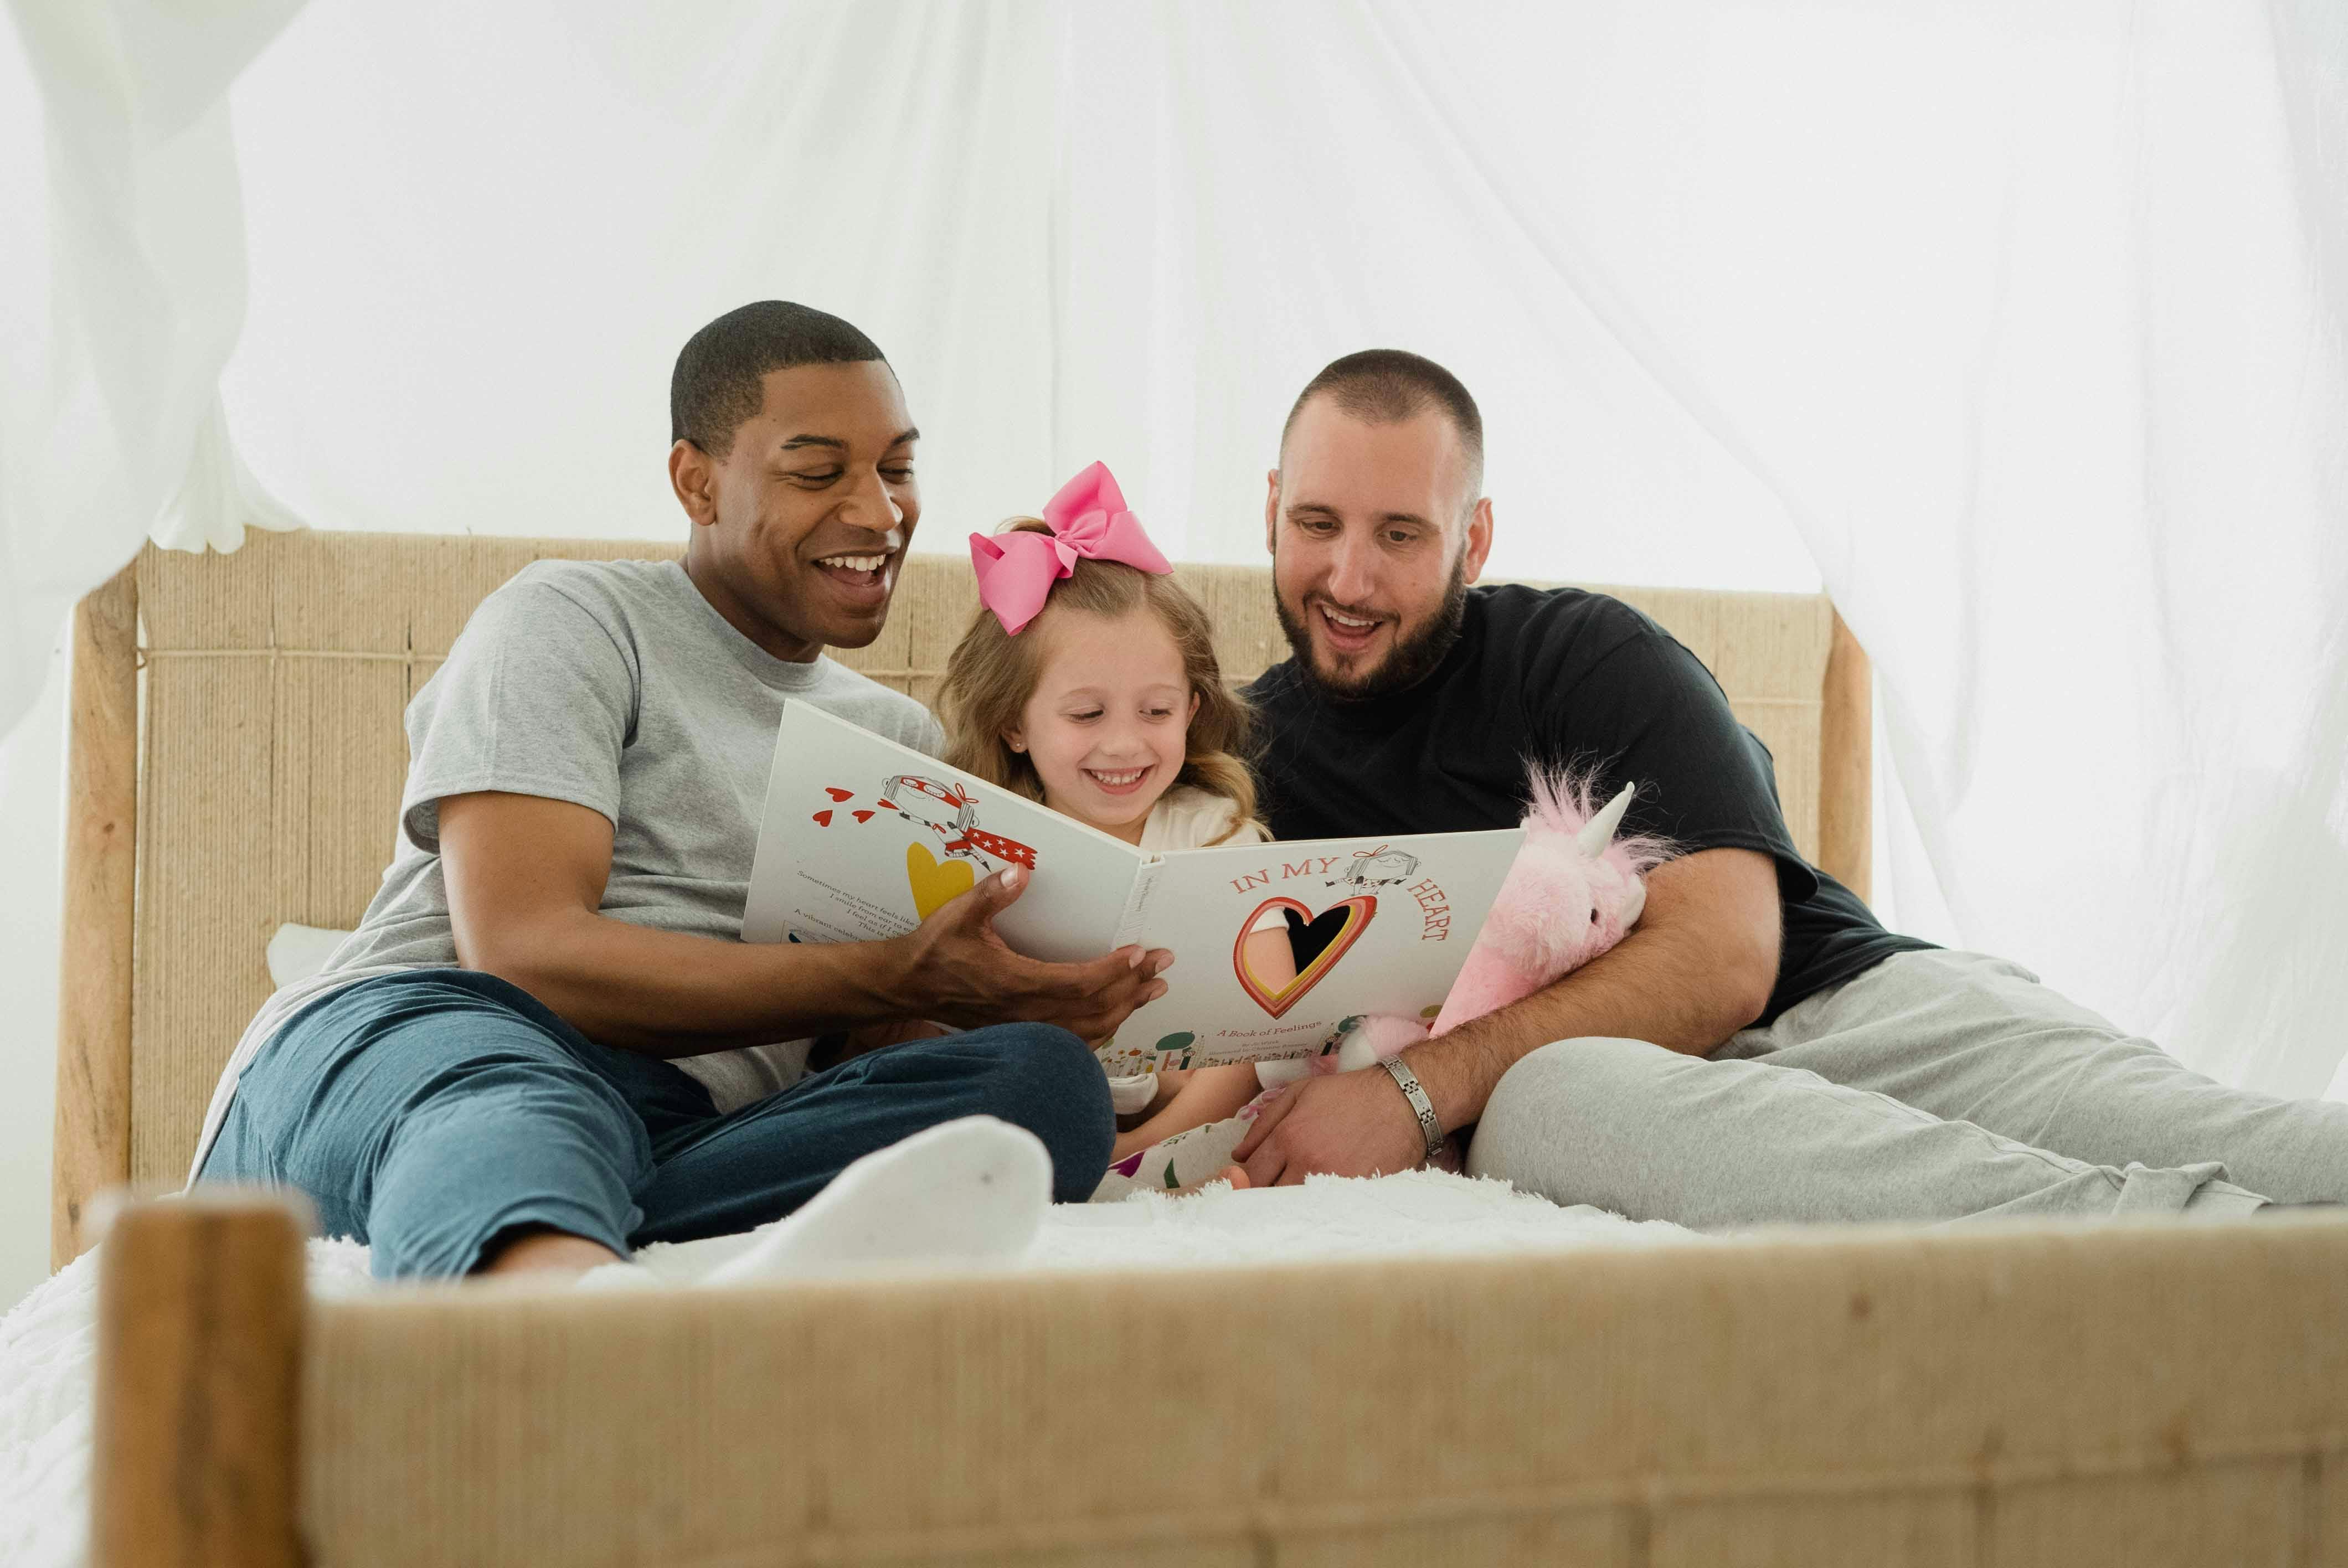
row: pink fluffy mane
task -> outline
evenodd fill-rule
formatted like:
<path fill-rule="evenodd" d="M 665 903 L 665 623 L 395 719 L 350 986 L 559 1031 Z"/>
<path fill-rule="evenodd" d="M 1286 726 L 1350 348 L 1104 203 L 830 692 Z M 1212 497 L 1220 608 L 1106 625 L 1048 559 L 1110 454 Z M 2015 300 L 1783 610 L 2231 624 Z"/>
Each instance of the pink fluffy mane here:
<path fill-rule="evenodd" d="M 1564 917 L 1568 906 L 1585 910 L 1594 903 L 1605 925 L 1625 888 L 1673 854 L 1669 841 L 1652 835 L 1615 836 L 1592 865 L 1582 857 L 1575 843 L 1583 828 L 1602 806 L 1595 774 L 1535 766 L 1529 768 L 1525 845 L 1487 921 L 1481 939 L 1525 971 L 1554 976 L 1591 957 L 1588 919 Z"/>
<path fill-rule="evenodd" d="M 1529 832 L 1561 833 L 1571 838 L 1582 829 L 1604 803 L 1598 796 L 1595 774 L 1531 766 L 1529 770 L 1529 797 L 1525 825 Z M 1671 858 L 1677 851 L 1669 840 L 1657 835 L 1618 835 L 1611 843 L 1603 857 L 1629 875 L 1642 876 Z"/>

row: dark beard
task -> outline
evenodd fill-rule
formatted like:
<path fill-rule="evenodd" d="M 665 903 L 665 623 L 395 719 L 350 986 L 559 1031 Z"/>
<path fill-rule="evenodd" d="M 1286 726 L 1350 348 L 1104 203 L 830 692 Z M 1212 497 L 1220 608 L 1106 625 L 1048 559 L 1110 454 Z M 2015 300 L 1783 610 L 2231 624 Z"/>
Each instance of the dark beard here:
<path fill-rule="evenodd" d="M 1314 664 L 1309 631 L 1291 612 L 1275 588 L 1275 610 L 1302 679 L 1318 696 L 1336 703 L 1365 702 L 1404 692 L 1420 683 L 1438 667 L 1460 635 L 1468 590 L 1463 550 L 1455 559 L 1443 600 L 1426 626 L 1406 640 L 1398 641 L 1387 657 L 1358 682 L 1338 685 L 1323 676 Z"/>

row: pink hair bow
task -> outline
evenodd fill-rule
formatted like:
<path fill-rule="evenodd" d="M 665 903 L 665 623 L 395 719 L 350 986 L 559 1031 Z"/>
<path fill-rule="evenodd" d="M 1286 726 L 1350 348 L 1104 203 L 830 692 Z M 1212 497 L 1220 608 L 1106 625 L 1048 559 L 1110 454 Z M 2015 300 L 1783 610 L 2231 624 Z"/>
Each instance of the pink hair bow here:
<path fill-rule="evenodd" d="M 1016 635 L 1040 612 L 1055 582 L 1070 575 L 1078 558 L 1121 563 L 1152 574 L 1169 574 L 1173 568 L 1149 540 L 1104 463 L 1096 462 L 1063 487 L 1041 510 L 1050 534 L 1026 530 L 969 537 L 981 603 L 995 614 L 1008 634 Z"/>

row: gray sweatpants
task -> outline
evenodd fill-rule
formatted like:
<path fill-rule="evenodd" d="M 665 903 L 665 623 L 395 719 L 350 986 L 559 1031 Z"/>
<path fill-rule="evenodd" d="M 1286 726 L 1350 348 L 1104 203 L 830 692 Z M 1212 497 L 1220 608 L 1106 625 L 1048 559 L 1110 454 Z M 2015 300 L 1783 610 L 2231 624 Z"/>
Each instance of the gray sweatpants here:
<path fill-rule="evenodd" d="M 1969 952 L 1921 951 L 1898 955 L 1697 1059 L 1624 1038 L 1574 1039 L 1548 1045 L 1521 1059 L 1498 1084 L 1470 1144 L 1468 1168 L 1566 1203 L 1591 1203 L 1628 1215 L 1710 1228 L 1783 1221 L 1947 1220 L 2001 1215 L 2249 1212 L 2269 1202 L 2348 1201 L 2348 1103 L 2283 1101 L 2220 1085 L 2053 991 L 2016 964 Z"/>

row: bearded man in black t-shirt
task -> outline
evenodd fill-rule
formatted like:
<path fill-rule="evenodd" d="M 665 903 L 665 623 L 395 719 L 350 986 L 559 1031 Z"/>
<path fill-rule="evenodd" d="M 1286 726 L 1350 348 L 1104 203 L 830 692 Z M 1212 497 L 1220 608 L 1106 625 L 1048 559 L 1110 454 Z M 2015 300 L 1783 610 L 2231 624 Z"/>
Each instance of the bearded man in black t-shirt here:
<path fill-rule="evenodd" d="M 1437 364 L 1400 351 L 1375 350 L 1337 360 L 1305 387 L 1289 415 L 1265 507 L 1277 608 L 1293 654 L 1248 688 L 1262 716 L 1265 810 L 1279 839 L 1501 828 L 1521 820 L 1529 763 L 1596 769 L 1601 797 L 1637 785 L 1624 830 L 1666 836 L 1680 853 L 1652 874 L 1640 924 L 1613 949 L 1533 996 L 1408 1050 L 1386 1069 L 1302 1080 L 1269 1106 L 1236 1154 L 1253 1185 L 1411 1168 L 1452 1133 L 1469 1130 L 1468 1168 L 1566 1202 L 1704 1226 L 1787 1220 L 1939 1220 L 1994 1213 L 2250 1212 L 2272 1203 L 2348 1202 L 2348 1105 L 2278 1100 L 2220 1086 L 2045 988 L 2018 965 L 1888 933 L 1857 897 L 1799 856 L 1782 820 L 1769 753 L 1737 720 L 1710 671 L 1660 626 L 1617 600 L 1576 589 L 1476 585 L 1493 541 L 1494 507 L 1481 493 L 1481 416 L 1464 385 Z"/>

